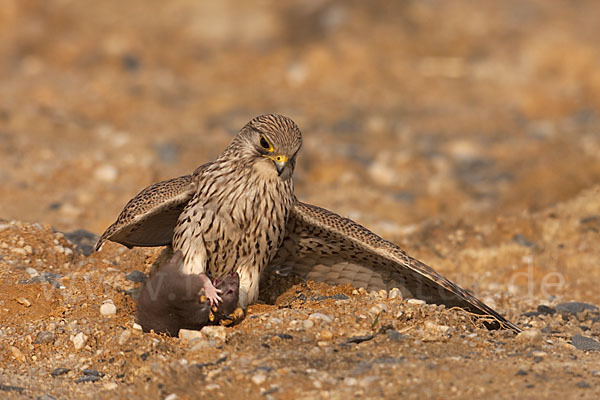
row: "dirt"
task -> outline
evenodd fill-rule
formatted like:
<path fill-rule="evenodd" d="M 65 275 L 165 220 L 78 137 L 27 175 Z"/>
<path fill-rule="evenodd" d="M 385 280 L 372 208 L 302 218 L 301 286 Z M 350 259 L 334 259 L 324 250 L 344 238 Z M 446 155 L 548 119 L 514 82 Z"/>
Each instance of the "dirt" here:
<path fill-rule="evenodd" d="M 112 1 L 93 2 L 13 0 L 0 7 L 0 343 L 0 396 L 8 398 L 154 398 L 239 397 L 275 399 L 529 397 L 598 398 L 600 379 L 600 295 L 598 291 L 600 252 L 600 48 L 599 3 L 592 1 L 464 1 L 343 2 L 339 1 L 282 2 Z M 526 330 L 525 335 L 486 331 L 462 311 L 420 304 L 390 295 L 300 281 L 282 293 L 276 277 L 265 277 L 261 303 L 251 306 L 242 324 L 183 339 L 143 333 L 134 327 L 135 295 L 140 285 L 133 271 L 148 272 L 160 249 L 127 249 L 111 242 L 99 253 L 89 252 L 95 238 L 113 221 L 125 203 L 142 188 L 159 180 L 190 173 L 199 165 L 216 157 L 250 118 L 269 111 L 288 115 L 300 125 L 304 139 L 295 174 L 296 194 L 302 200 L 352 218 L 395 243 L 472 292 Z M 101 315 L 100 306 L 113 303 L 115 315 Z"/>

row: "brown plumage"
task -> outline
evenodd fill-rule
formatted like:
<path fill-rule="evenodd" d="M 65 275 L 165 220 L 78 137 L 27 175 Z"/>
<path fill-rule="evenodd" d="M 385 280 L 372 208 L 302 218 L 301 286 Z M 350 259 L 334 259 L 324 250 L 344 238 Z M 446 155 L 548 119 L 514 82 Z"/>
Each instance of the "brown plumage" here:
<path fill-rule="evenodd" d="M 490 328 L 506 327 L 518 331 L 519 329 L 486 305 L 424 264 L 408 256 L 401 248 L 383 239 L 356 223 L 324 209 L 299 202 L 293 194 L 292 175 L 296 156 L 301 144 L 301 133 L 291 119 L 277 115 L 259 116 L 246 125 L 217 160 L 199 167 L 193 174 L 152 185 L 130 201 L 117 220 L 100 239 L 98 246 L 108 239 L 130 246 L 148 246 L 165 245 L 168 237 L 172 236 L 174 249 L 184 252 L 184 273 L 209 273 L 215 277 L 234 269 L 240 274 L 240 304 L 244 306 L 257 300 L 260 275 L 268 266 L 290 267 L 294 272 L 311 279 L 332 283 L 348 283 L 368 289 L 390 289 L 397 286 L 404 295 L 451 307 L 457 306 L 479 315 L 491 317 L 495 322 L 487 323 Z"/>

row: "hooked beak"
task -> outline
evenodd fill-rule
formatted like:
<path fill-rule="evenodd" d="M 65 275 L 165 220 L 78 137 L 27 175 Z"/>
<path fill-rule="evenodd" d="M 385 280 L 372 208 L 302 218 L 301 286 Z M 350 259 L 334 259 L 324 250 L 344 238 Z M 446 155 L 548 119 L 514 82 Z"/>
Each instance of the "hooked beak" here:
<path fill-rule="evenodd" d="M 267 157 L 273 161 L 279 176 L 280 175 L 281 175 L 288 161 L 288 157 L 284 155 L 272 155 Z"/>

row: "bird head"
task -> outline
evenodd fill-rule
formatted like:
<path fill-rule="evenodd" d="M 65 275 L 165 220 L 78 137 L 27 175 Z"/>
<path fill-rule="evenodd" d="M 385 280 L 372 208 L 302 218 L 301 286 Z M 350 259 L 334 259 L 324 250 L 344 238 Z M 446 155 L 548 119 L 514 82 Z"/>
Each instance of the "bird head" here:
<path fill-rule="evenodd" d="M 269 173 L 277 174 L 283 181 L 291 178 L 294 170 L 296 157 L 302 143 L 302 137 L 299 128 L 290 118 L 276 114 L 260 115 L 250 121 L 238 134 L 231 146 L 241 157 L 253 159 L 255 165 Z"/>

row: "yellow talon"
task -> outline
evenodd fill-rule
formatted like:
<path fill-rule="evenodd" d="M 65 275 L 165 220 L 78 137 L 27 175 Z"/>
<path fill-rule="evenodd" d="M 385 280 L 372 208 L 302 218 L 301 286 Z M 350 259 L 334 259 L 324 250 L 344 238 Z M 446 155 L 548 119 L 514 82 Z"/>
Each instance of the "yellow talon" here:
<path fill-rule="evenodd" d="M 202 303 L 208 300 L 208 299 L 205 295 L 201 295 L 203 296 L 200 296 L 200 302 Z"/>
<path fill-rule="evenodd" d="M 244 310 L 240 307 L 237 307 L 231 315 L 230 313 L 230 317 L 237 321 L 241 321 L 245 316 L 245 314 Z"/>
<path fill-rule="evenodd" d="M 237 307 L 235 311 L 227 316 L 227 317 L 220 320 L 219 323 L 222 326 L 230 326 L 236 324 L 240 322 L 244 319 L 245 315 L 244 311 L 241 307 Z"/>
<path fill-rule="evenodd" d="M 209 319 L 212 323 L 213 321 L 214 323 L 215 317 L 212 310 L 210 310 L 209 313 Z"/>

